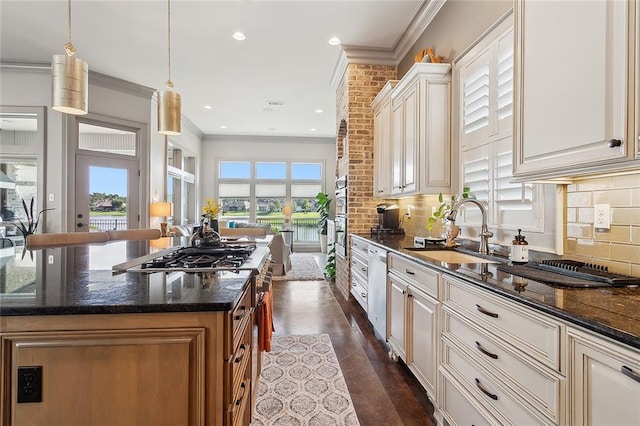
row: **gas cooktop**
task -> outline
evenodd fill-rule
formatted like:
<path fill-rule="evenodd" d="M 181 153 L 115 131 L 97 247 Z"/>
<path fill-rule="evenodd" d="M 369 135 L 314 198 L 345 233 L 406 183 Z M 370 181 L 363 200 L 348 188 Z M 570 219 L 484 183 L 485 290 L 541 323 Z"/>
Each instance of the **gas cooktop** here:
<path fill-rule="evenodd" d="M 114 265 L 113 270 L 117 272 L 144 272 L 148 273 L 180 271 L 187 272 L 211 272 L 225 270 L 249 270 L 257 268 L 267 252 L 268 248 L 258 248 L 254 245 L 236 245 L 226 244 L 218 246 L 190 247 L 177 247 L 138 258 L 120 265 Z"/>

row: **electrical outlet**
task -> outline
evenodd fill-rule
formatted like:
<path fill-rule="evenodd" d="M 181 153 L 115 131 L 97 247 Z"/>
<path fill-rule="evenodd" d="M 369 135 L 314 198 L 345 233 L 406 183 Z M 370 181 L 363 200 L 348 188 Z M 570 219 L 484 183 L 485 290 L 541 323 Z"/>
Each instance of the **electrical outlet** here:
<path fill-rule="evenodd" d="M 594 228 L 599 229 L 610 229 L 610 204 L 594 204 Z"/>
<path fill-rule="evenodd" d="M 27 403 L 42 402 L 42 366 L 31 366 L 29 367 L 18 367 L 17 376 L 17 403 Z"/>

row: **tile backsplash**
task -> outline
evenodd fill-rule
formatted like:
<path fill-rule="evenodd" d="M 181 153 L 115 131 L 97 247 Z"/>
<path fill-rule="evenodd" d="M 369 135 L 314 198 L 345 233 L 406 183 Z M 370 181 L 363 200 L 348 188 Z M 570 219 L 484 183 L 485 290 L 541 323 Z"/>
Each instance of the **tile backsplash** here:
<path fill-rule="evenodd" d="M 606 265 L 613 272 L 640 277 L 640 171 L 633 174 L 580 180 L 566 187 L 566 213 L 565 218 L 566 232 L 564 246 L 566 256 L 574 259 Z M 595 204 L 610 204 L 610 230 L 594 228 L 594 208 Z"/>

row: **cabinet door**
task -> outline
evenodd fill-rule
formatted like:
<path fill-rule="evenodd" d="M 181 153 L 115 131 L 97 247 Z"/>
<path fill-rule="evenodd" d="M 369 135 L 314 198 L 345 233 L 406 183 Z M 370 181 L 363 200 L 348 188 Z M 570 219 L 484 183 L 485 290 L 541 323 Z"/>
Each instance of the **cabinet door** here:
<path fill-rule="evenodd" d="M 391 194 L 390 188 L 391 184 L 390 172 L 391 166 L 391 102 L 389 101 L 383 104 L 380 110 L 375 112 L 374 119 L 374 186 L 373 197 L 384 197 Z"/>
<path fill-rule="evenodd" d="M 640 354 L 621 348 L 616 345 L 597 338 L 575 333 L 569 330 L 571 354 L 570 399 L 573 403 L 571 424 L 590 425 L 640 425 L 640 358 Z"/>
<path fill-rule="evenodd" d="M 628 88 L 626 60 L 629 52 L 628 21 L 629 4 L 634 2 L 602 0 L 584 2 L 515 1 L 516 44 L 518 52 L 516 56 L 515 126 L 515 174 L 525 177 L 561 177 L 592 170 L 606 170 L 607 164 L 615 164 L 617 160 L 626 158 L 631 149 L 626 138 L 626 121 Z"/>
<path fill-rule="evenodd" d="M 417 178 L 418 170 L 417 163 L 419 152 L 418 150 L 419 138 L 418 132 L 419 128 L 419 113 L 418 84 L 410 89 L 403 99 L 404 111 L 404 136 L 403 153 L 404 155 L 402 179 L 402 194 L 412 193 L 417 190 Z"/>
<path fill-rule="evenodd" d="M 634 81 L 635 103 L 635 128 L 632 134 L 635 139 L 636 147 L 636 153 L 635 158 L 640 160 L 640 42 L 637 41 L 640 40 L 640 5 L 636 1 L 632 7 L 635 7 L 635 38 L 636 42 L 635 57 L 635 77 Z"/>
<path fill-rule="evenodd" d="M 401 358 L 406 359 L 406 348 L 405 344 L 406 340 L 405 324 L 406 320 L 406 302 L 407 286 L 390 273 L 388 283 L 388 303 L 389 309 L 388 328 L 388 341 Z"/>
<path fill-rule="evenodd" d="M 397 195 L 402 193 L 403 185 L 404 161 L 403 150 L 405 129 L 404 128 L 404 111 L 403 104 L 401 99 L 398 99 L 393 102 L 392 125 L 393 131 L 392 148 L 391 152 L 392 162 L 391 191 L 391 195 Z"/>
<path fill-rule="evenodd" d="M 419 164 L 415 164 L 416 169 L 420 169 L 416 177 L 422 178 L 422 184 L 418 187 L 423 193 L 436 192 L 435 188 L 437 187 L 444 191 L 450 189 L 451 180 L 450 131 L 450 81 L 427 81 L 421 82 L 427 95 L 421 96 L 424 107 L 420 109 L 420 123 L 421 127 L 420 132 L 420 143 L 418 151 L 421 159 Z"/>
<path fill-rule="evenodd" d="M 437 313 L 438 301 L 432 298 L 414 288 L 410 287 L 408 296 L 410 337 L 407 352 L 407 364 L 427 391 L 431 397 L 435 397 L 437 364 L 438 342 Z"/>
<path fill-rule="evenodd" d="M 151 424 L 155 425 L 204 424 L 205 390 L 205 328 L 190 329 L 126 330 L 98 332 L 65 332 L 31 333 L 4 338 L 11 362 L 11 383 L 17 383 L 19 367 L 42 366 L 42 402 L 18 403 L 17 386 L 12 386 L 10 392 L 12 420 L 14 425 L 97 425 L 101 424 L 126 425 Z"/>

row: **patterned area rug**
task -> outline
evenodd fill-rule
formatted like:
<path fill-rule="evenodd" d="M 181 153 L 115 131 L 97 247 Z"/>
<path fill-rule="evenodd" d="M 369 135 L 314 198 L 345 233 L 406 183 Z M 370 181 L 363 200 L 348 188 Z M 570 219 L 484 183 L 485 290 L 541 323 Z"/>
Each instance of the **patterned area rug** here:
<path fill-rule="evenodd" d="M 359 424 L 344 378 L 328 334 L 321 335 L 275 336 L 272 342 L 272 351 L 264 353 L 262 370 L 256 406 L 256 418 L 252 425 L 273 425 L 300 426 L 304 425 L 323 426 L 339 425 L 344 426 L 355 426 Z"/>
<path fill-rule="evenodd" d="M 273 281 L 305 280 L 323 280 L 324 276 L 313 256 L 308 254 L 292 253 L 290 258 L 293 268 L 284 275 L 275 275 L 272 277 Z"/>

